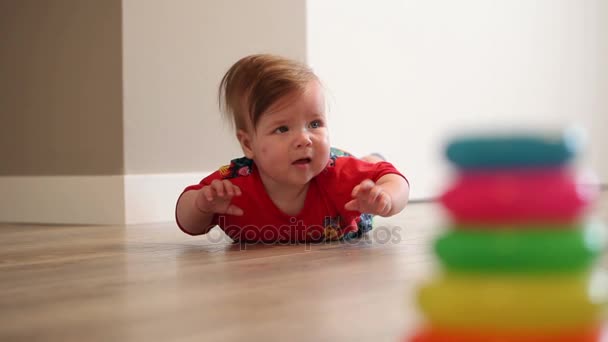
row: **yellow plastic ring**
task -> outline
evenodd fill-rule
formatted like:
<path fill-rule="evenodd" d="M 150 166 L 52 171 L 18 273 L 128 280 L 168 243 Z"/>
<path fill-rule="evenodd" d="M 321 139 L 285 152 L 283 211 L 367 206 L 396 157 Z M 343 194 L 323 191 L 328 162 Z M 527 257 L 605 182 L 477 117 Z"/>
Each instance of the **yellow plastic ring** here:
<path fill-rule="evenodd" d="M 511 330 L 532 330 L 574 327 L 596 323 L 601 320 L 601 313 L 607 302 L 608 294 L 608 281 L 605 273 L 583 273 L 568 275 L 501 275 L 453 274 L 445 275 L 422 287 L 418 293 L 418 300 L 420 308 L 430 324 L 450 328 L 492 329 Z"/>

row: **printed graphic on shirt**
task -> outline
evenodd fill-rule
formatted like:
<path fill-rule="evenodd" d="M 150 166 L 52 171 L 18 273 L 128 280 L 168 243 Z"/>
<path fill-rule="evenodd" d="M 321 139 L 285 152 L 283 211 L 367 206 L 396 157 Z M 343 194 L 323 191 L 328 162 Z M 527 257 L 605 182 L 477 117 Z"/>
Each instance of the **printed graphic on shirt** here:
<path fill-rule="evenodd" d="M 359 229 L 357 234 L 361 235 L 366 233 L 372 230 L 373 224 L 373 215 L 369 214 L 361 214 L 360 218 L 357 224 Z"/>
<path fill-rule="evenodd" d="M 347 157 L 352 156 L 351 154 L 343 150 L 337 148 L 331 147 L 330 149 L 330 153 L 329 166 L 333 167 L 334 165 L 335 167 L 336 160 L 337 158 L 342 157 Z"/>
<path fill-rule="evenodd" d="M 341 238 L 344 234 L 340 225 L 340 217 L 333 217 L 335 218 L 329 217 L 325 217 L 324 224 L 324 237 L 326 241 L 331 240 L 337 240 Z"/>
<path fill-rule="evenodd" d="M 233 159 L 229 165 L 225 165 L 219 168 L 219 172 L 223 180 L 224 179 L 229 179 L 249 175 L 251 172 L 253 164 L 253 160 L 245 157 Z"/>

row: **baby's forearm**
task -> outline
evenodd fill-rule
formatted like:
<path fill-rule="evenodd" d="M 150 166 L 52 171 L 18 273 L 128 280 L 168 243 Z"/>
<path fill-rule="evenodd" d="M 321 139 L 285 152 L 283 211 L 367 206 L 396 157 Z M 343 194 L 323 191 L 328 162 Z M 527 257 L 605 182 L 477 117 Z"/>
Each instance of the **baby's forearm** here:
<path fill-rule="evenodd" d="M 214 215 L 201 212 L 196 206 L 196 201 L 199 190 L 191 190 L 182 194 L 178 201 L 176 209 L 176 218 L 183 230 L 187 233 L 194 235 L 198 235 L 207 233 L 211 229 L 210 225 Z"/>
<path fill-rule="evenodd" d="M 376 183 L 376 185 L 381 187 L 391 198 L 391 210 L 386 216 L 391 216 L 396 214 L 400 212 L 404 209 L 408 202 L 409 198 L 409 186 L 406 180 L 402 176 L 395 174 L 388 174 L 381 177 Z"/>

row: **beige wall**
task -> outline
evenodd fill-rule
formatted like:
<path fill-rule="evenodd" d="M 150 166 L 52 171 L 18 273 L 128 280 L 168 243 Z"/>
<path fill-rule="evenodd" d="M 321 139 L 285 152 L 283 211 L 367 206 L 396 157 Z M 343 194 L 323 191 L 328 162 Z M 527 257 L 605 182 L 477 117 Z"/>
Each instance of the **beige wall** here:
<path fill-rule="evenodd" d="M 123 4 L 124 66 L 124 83 L 125 167 L 127 174 L 134 174 L 213 171 L 241 153 L 229 128 L 223 124 L 217 106 L 217 87 L 225 71 L 238 59 L 250 53 L 269 52 L 304 60 L 306 51 L 305 0 L 239 0 L 217 1 L 185 0 L 124 0 Z"/>
<path fill-rule="evenodd" d="M 0 5 L 0 109 L 1 116 L 0 133 L 0 175 L 98 175 L 121 174 L 123 169 L 121 42 L 121 0 L 1 0 Z"/>

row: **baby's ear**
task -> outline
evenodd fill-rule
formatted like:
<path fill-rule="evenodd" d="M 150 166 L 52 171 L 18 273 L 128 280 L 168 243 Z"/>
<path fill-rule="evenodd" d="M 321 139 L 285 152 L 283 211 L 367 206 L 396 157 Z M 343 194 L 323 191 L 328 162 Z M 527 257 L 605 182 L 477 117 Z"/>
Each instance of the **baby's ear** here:
<path fill-rule="evenodd" d="M 236 135 L 245 156 L 246 157 L 250 159 L 253 159 L 254 155 L 253 150 L 251 144 L 251 139 L 250 134 L 242 129 L 238 129 L 238 130 Z"/>

